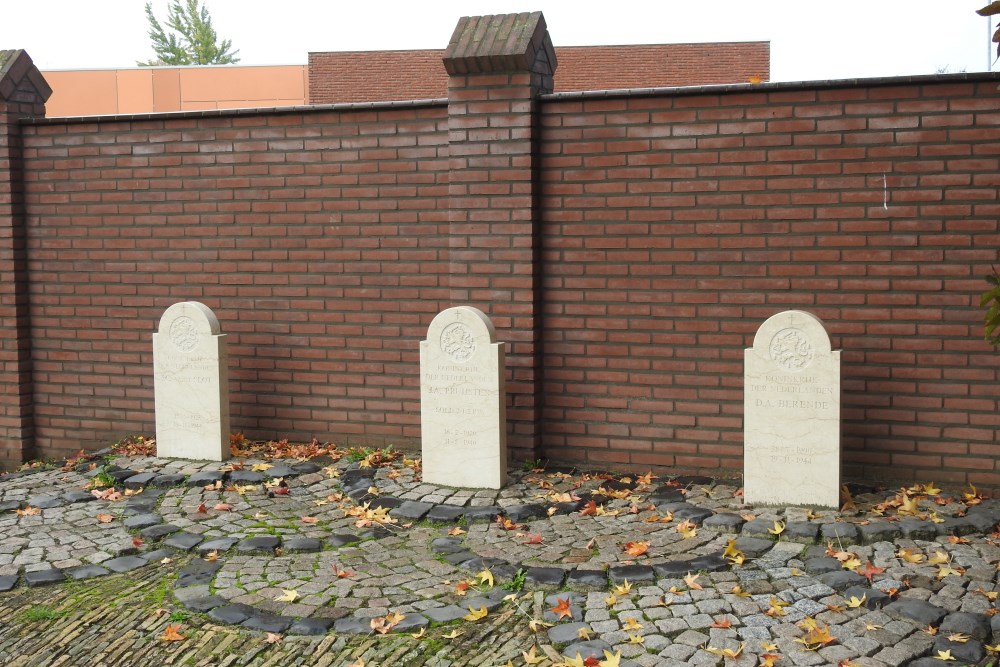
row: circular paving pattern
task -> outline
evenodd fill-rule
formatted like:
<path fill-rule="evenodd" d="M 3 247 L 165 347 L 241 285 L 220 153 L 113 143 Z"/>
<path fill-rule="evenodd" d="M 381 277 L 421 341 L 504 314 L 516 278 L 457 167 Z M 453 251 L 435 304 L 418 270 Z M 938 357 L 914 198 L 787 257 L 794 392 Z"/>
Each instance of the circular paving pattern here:
<path fill-rule="evenodd" d="M 0 591 L 180 564 L 172 590 L 177 602 L 216 621 L 265 632 L 312 635 L 447 631 L 503 611 L 520 614 L 564 656 L 620 657 L 620 665 L 757 664 L 763 655 L 781 655 L 781 664 L 938 665 L 944 656 L 968 663 L 983 661 L 998 644 L 996 618 L 999 504 L 970 491 L 950 497 L 927 485 L 883 493 L 857 487 L 849 511 L 744 507 L 733 482 L 692 476 L 660 478 L 552 470 L 517 473 L 502 491 L 461 490 L 422 484 L 417 463 L 406 460 L 365 468 L 363 461 L 243 460 L 221 464 L 138 457 L 111 457 L 75 462 L 65 468 L 36 469 L 0 476 Z M 538 590 L 545 594 L 541 608 L 528 602 Z"/>

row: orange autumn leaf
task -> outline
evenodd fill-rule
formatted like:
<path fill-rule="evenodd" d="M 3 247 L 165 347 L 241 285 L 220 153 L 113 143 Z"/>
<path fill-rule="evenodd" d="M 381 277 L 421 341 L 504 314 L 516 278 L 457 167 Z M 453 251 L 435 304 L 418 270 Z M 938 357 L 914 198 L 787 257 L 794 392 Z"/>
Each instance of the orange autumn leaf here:
<path fill-rule="evenodd" d="M 196 512 L 199 513 L 207 513 L 207 508 L 205 504 L 206 503 L 202 503 L 197 507 Z"/>
<path fill-rule="evenodd" d="M 304 516 L 300 518 L 302 522 L 308 524 L 314 524 L 318 523 L 319 519 L 314 516 Z"/>
<path fill-rule="evenodd" d="M 689 588 L 695 590 L 701 590 L 703 589 L 702 585 L 697 582 L 698 577 L 699 578 L 700 574 L 693 574 L 689 572 L 684 578 L 684 581 Z"/>
<path fill-rule="evenodd" d="M 505 517 L 497 516 L 496 521 L 497 526 L 501 529 L 507 531 L 519 529 L 520 527 L 518 524 Z"/>
<path fill-rule="evenodd" d="M 875 567 L 869 560 L 864 567 L 860 567 L 855 570 L 857 573 L 863 576 L 871 583 L 874 575 L 885 572 L 885 568 Z"/>
<path fill-rule="evenodd" d="M 101 513 L 101 514 L 96 515 L 97 521 L 102 524 L 106 524 L 111 522 L 114 520 L 114 516 L 110 514 Z"/>
<path fill-rule="evenodd" d="M 580 516 L 592 516 L 597 514 L 597 506 L 595 500 L 590 500 L 579 510 Z"/>
<path fill-rule="evenodd" d="M 717 619 L 708 627 L 722 629 L 727 629 L 732 627 L 732 621 L 728 618 L 720 618 L 722 619 Z"/>
<path fill-rule="evenodd" d="M 633 558 L 637 558 L 646 554 L 649 547 L 649 541 L 641 541 L 639 542 L 629 542 L 622 546 L 625 553 Z"/>
<path fill-rule="evenodd" d="M 160 636 L 160 640 L 169 642 L 185 640 L 187 637 L 179 632 L 180 625 L 176 625 L 168 624 L 165 629 L 164 633 Z"/>
<path fill-rule="evenodd" d="M 352 571 L 344 569 L 340 569 L 336 564 L 333 564 L 332 567 L 334 573 L 337 578 L 349 578 L 355 576 L 355 573 Z"/>
<path fill-rule="evenodd" d="M 550 610 L 557 615 L 558 619 L 566 618 L 573 619 L 572 611 L 570 607 L 570 598 L 557 598 L 557 602 L 556 606 L 550 608 Z"/>
<path fill-rule="evenodd" d="M 138 548 L 142 547 L 144 543 L 142 539 L 138 537 L 133 537 L 132 542 L 133 547 Z"/>
<path fill-rule="evenodd" d="M 531 545 L 540 544 L 543 542 L 543 538 L 542 534 L 538 533 L 530 533 L 526 535 L 527 539 L 522 543 L 526 545 Z"/>

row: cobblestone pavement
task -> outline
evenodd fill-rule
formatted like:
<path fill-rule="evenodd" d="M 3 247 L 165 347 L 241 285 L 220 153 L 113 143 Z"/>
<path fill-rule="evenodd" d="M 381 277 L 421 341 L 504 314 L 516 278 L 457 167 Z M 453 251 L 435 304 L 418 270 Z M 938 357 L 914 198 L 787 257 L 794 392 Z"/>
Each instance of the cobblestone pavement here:
<path fill-rule="evenodd" d="M 166 664 L 511 665 L 903 665 L 986 664 L 1000 648 L 997 575 L 1000 504 L 969 489 L 950 496 L 929 484 L 885 491 L 854 486 L 852 501 L 843 511 L 746 507 L 732 481 L 690 476 L 659 478 L 552 469 L 517 473 L 500 492 L 443 488 L 419 482 L 419 464 L 404 458 L 379 466 L 349 455 L 334 461 L 237 460 L 223 464 L 109 455 L 0 477 L 0 661 L 14 665 L 128 665 L 157 659 Z M 167 625 L 185 639 L 165 640 Z"/>

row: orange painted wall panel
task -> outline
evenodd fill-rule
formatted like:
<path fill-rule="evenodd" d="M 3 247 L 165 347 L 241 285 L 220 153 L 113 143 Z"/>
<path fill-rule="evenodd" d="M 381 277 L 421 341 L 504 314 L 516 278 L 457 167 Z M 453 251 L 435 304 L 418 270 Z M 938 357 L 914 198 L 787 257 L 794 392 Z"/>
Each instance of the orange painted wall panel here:
<path fill-rule="evenodd" d="M 200 110 L 223 108 L 248 108 L 304 105 L 307 98 L 307 69 L 305 65 L 283 66 L 229 66 L 134 68 L 115 70 L 56 70 L 41 73 L 54 91 L 46 106 L 46 113 L 49 117 Z"/>

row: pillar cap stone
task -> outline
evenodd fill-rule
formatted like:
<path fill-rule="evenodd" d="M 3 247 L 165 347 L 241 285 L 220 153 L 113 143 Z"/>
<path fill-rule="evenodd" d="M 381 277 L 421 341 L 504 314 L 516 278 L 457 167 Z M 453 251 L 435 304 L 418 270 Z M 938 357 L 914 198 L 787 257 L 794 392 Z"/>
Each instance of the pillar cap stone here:
<path fill-rule="evenodd" d="M 33 95 L 43 103 L 51 96 L 52 90 L 31 59 L 23 49 L 9 50 L 0 50 L 0 101 L 11 101 L 16 96 Z"/>
<path fill-rule="evenodd" d="M 457 25 L 444 55 L 444 65 L 449 75 L 457 75 L 532 70 L 543 54 L 550 72 L 555 70 L 556 57 L 542 12 L 462 17 Z"/>

